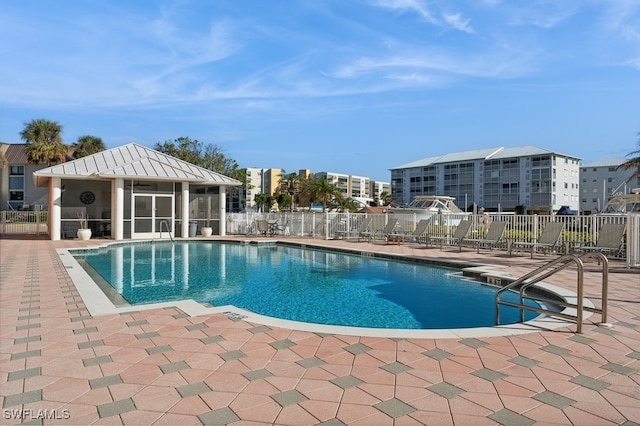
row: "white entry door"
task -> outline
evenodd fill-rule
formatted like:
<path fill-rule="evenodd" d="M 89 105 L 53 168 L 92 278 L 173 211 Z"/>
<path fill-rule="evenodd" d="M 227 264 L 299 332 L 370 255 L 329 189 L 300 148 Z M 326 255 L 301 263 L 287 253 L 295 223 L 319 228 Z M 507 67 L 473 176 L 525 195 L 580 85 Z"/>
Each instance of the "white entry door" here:
<path fill-rule="evenodd" d="M 134 194 L 132 206 L 132 239 L 137 239 L 160 238 L 170 238 L 169 230 L 173 236 L 174 228 L 174 196 L 162 194 Z"/>

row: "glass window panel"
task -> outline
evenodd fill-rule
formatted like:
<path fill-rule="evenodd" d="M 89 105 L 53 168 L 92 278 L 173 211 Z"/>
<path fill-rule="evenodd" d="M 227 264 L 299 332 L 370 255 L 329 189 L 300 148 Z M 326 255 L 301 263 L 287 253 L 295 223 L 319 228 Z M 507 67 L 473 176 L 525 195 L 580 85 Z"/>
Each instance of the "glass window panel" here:
<path fill-rule="evenodd" d="M 9 179 L 9 189 L 12 190 L 23 190 L 24 188 L 24 177 L 20 176 L 10 176 Z"/>
<path fill-rule="evenodd" d="M 9 174 L 12 175 L 24 175 L 24 166 L 18 166 L 12 165 L 14 166 L 10 166 L 9 170 Z"/>
<path fill-rule="evenodd" d="M 9 199 L 12 201 L 20 201 L 24 200 L 24 192 L 22 191 L 10 191 L 9 196 L 10 194 Z"/>

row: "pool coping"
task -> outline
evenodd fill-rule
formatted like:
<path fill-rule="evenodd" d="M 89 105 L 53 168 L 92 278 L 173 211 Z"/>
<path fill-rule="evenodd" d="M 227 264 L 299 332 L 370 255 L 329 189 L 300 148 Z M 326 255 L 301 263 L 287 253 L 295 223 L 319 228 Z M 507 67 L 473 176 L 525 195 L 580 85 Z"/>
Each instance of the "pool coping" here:
<path fill-rule="evenodd" d="M 258 314 L 232 305 L 218 306 L 208 306 L 191 299 L 158 303 L 136 305 L 116 306 L 89 274 L 77 261 L 71 251 L 90 251 L 115 245 L 128 244 L 151 244 L 151 240 L 122 241 L 104 243 L 93 247 L 61 248 L 56 249 L 57 254 L 84 302 L 87 309 L 92 316 L 119 314 L 154 309 L 174 307 L 179 309 L 189 316 L 220 314 L 258 324 L 308 332 L 369 337 L 392 338 L 426 338 L 430 339 L 455 338 L 473 338 L 509 336 L 552 330 L 575 325 L 575 321 L 541 315 L 523 323 L 483 327 L 447 329 L 391 329 L 325 325 L 281 319 Z M 331 246 L 306 242 L 282 241 L 277 240 L 233 239 L 215 238 L 217 239 L 181 239 L 180 242 L 205 241 L 210 243 L 259 244 L 272 244 L 333 251 L 365 256 L 451 267 L 470 270 L 474 273 L 492 279 L 513 281 L 518 278 L 504 271 L 505 266 L 465 262 L 455 262 L 437 261 L 405 255 L 380 253 L 368 250 L 337 248 Z M 563 288 L 544 282 L 539 282 L 535 286 L 571 303 L 576 303 L 577 294 Z M 594 308 L 593 302 L 584 298 L 584 306 Z M 585 311 L 583 319 L 588 318 L 592 313 Z M 575 309 L 567 308 L 562 312 L 575 312 Z"/>

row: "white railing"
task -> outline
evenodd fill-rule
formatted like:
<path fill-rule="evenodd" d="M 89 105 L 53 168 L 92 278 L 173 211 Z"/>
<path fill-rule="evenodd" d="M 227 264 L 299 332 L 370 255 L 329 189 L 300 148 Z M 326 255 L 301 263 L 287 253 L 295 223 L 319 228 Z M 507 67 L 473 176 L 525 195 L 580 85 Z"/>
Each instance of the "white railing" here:
<path fill-rule="evenodd" d="M 48 217 L 46 211 L 0 211 L 0 234 L 48 234 L 47 221 Z"/>
<path fill-rule="evenodd" d="M 590 215 L 576 216 L 538 215 L 522 215 L 491 213 L 487 215 L 433 215 L 427 232 L 431 235 L 440 237 L 453 235 L 455 228 L 461 219 L 468 218 L 472 221 L 471 234 L 475 236 L 483 233 L 490 221 L 506 221 L 508 225 L 504 237 L 504 247 L 506 248 L 507 240 L 535 242 L 545 226 L 548 222 L 563 222 L 565 227 L 561 237 L 561 245 L 567 251 L 592 244 L 596 241 L 601 226 L 606 223 L 620 223 L 627 224 L 627 247 L 634 257 L 629 262 L 636 266 L 640 263 L 640 244 L 637 239 L 640 231 L 639 219 L 635 217 L 632 223 L 628 223 L 628 215 Z M 246 235 L 257 234 L 256 220 L 264 219 L 276 222 L 283 235 L 327 239 L 335 239 L 340 232 L 357 229 L 363 215 L 372 217 L 372 230 L 382 230 L 390 217 L 399 219 L 397 230 L 412 233 L 421 217 L 411 214 L 370 214 L 362 213 L 306 212 L 253 213 L 227 213 L 227 233 L 231 235 Z"/>
<path fill-rule="evenodd" d="M 626 252 L 627 256 L 627 265 L 629 268 L 634 267 L 640 267 L 640 213 L 629 213 L 627 217 L 627 248 Z"/>

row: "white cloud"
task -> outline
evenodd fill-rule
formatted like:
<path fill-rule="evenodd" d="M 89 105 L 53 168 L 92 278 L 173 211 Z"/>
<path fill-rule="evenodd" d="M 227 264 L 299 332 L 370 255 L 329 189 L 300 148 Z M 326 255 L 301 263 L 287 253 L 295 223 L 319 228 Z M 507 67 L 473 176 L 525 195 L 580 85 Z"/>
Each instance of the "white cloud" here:
<path fill-rule="evenodd" d="M 463 19 L 460 14 L 453 14 L 447 15 L 443 15 L 446 22 L 452 27 L 458 30 L 469 33 L 474 33 L 473 28 L 469 25 L 470 19 Z"/>
<path fill-rule="evenodd" d="M 433 16 L 426 6 L 419 0 L 376 0 L 375 3 L 377 6 L 391 9 L 403 12 L 406 11 L 417 13 L 420 16 L 426 21 L 433 24 L 437 24 L 439 22 Z"/>
<path fill-rule="evenodd" d="M 411 12 L 416 14 L 421 17 L 424 21 L 437 26 L 446 28 L 450 28 L 468 33 L 474 33 L 473 29 L 469 25 L 469 19 L 463 19 L 460 13 L 452 13 L 440 12 L 436 16 L 422 0 L 374 0 L 376 6 L 385 8 L 400 12 Z M 431 7 L 435 9 L 436 5 Z"/>

